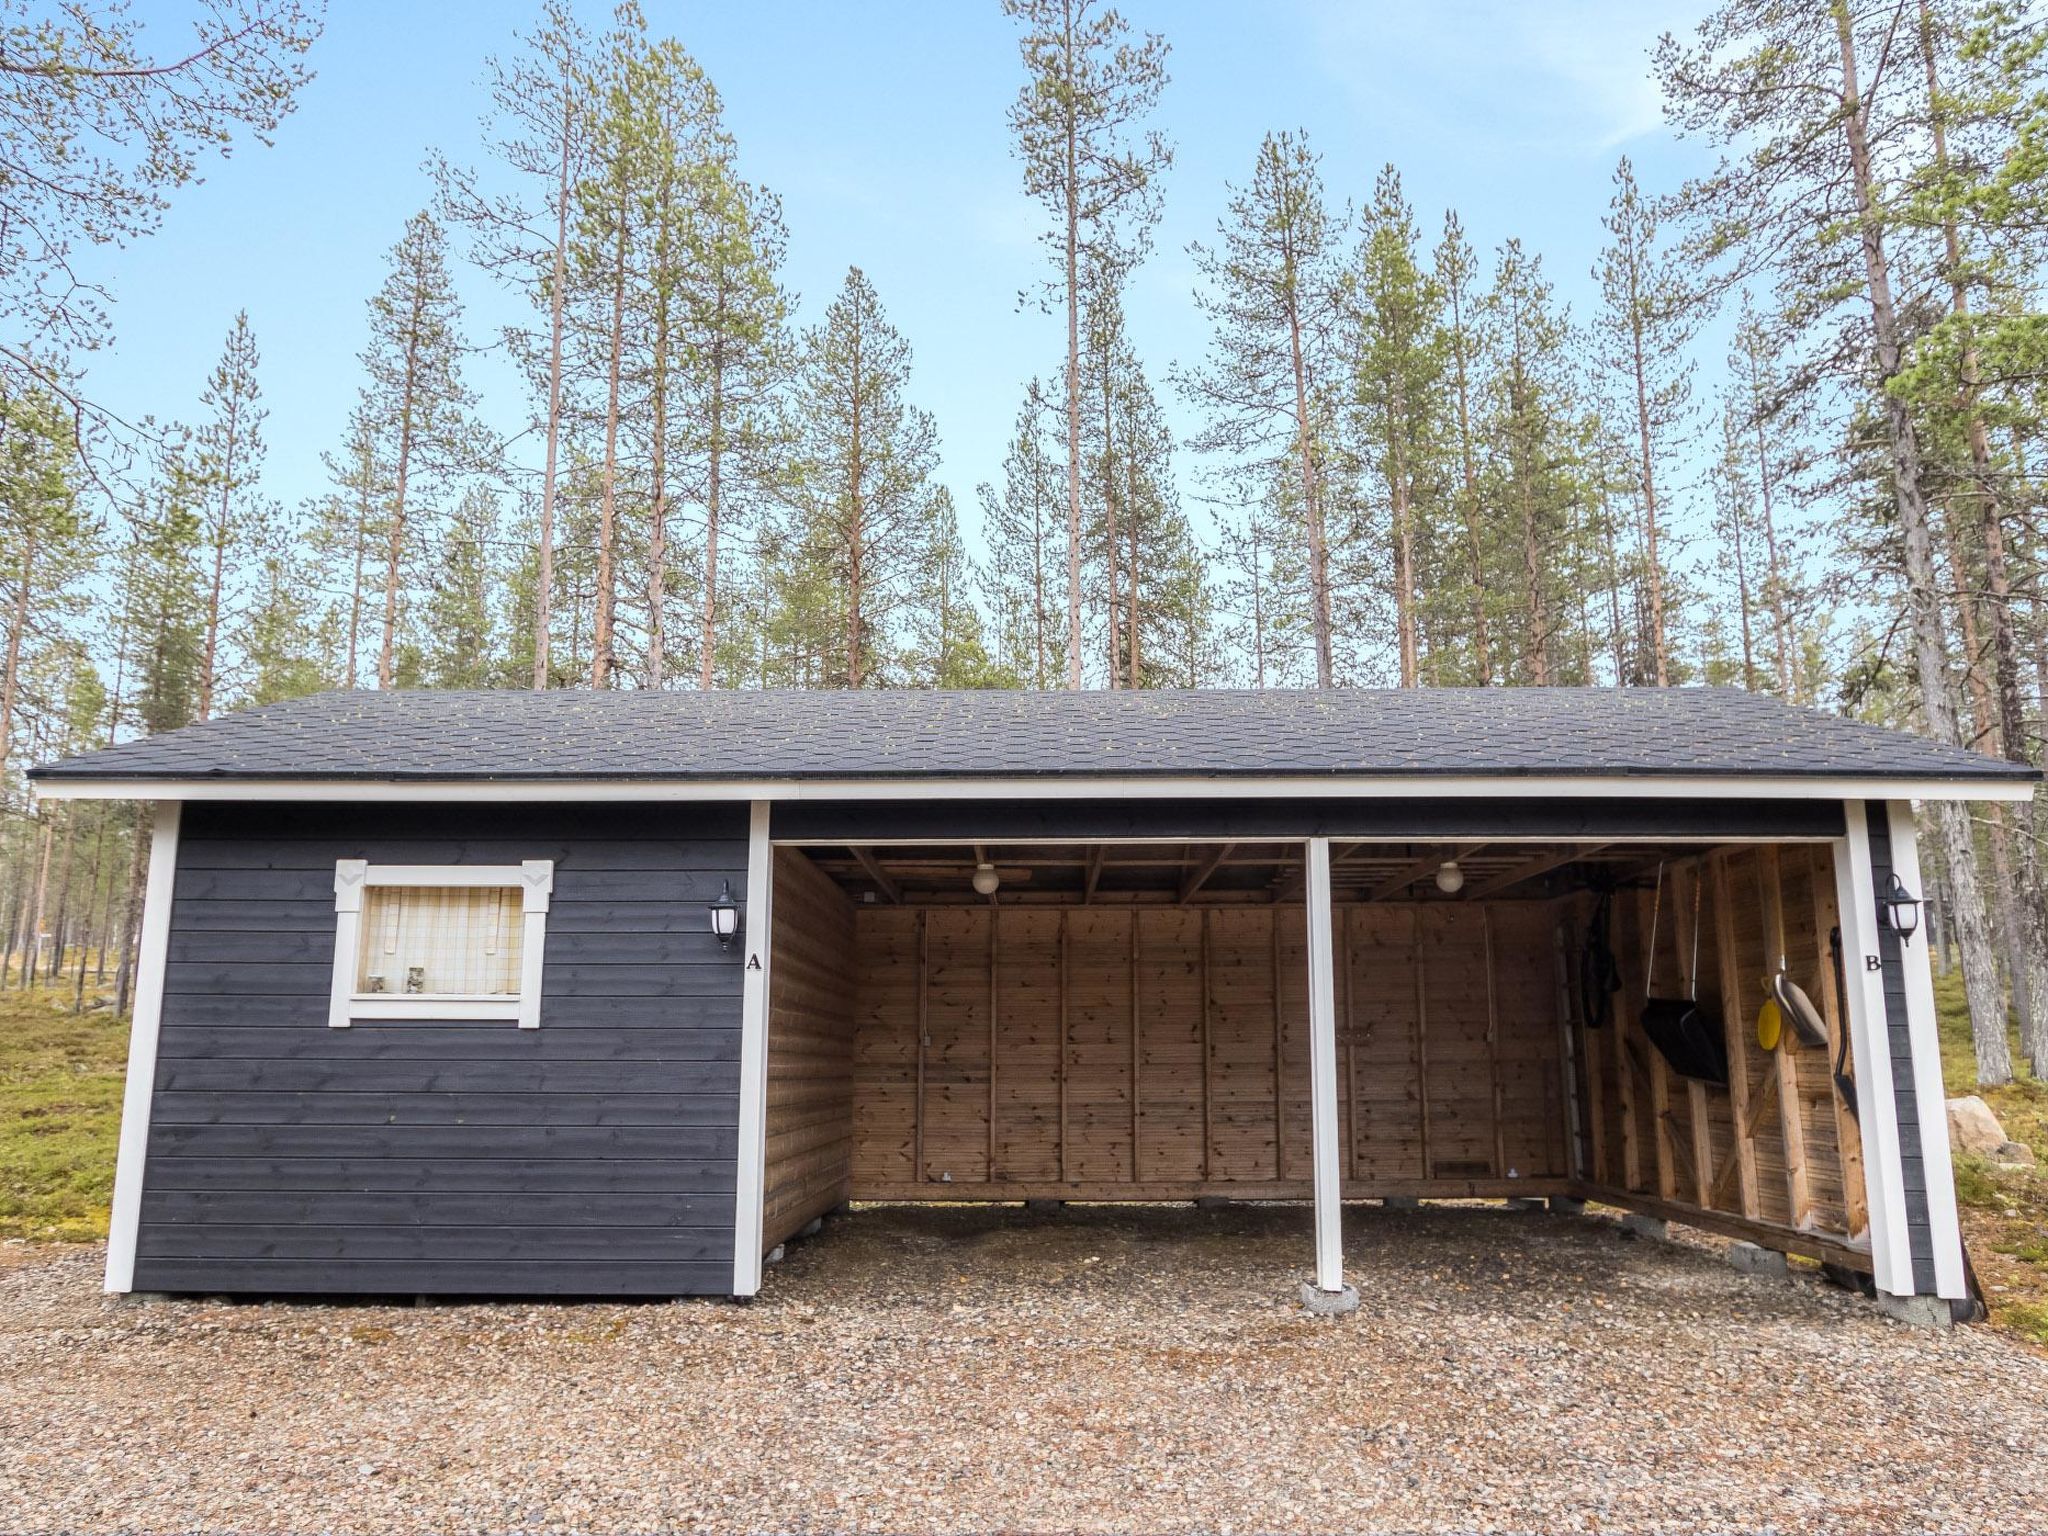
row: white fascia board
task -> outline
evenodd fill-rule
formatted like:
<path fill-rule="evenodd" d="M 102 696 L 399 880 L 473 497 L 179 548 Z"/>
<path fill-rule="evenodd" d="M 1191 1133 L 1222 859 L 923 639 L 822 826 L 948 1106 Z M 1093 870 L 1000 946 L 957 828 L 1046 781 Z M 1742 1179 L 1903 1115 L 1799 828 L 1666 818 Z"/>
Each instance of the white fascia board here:
<path fill-rule="evenodd" d="M 124 800 L 491 803 L 562 802 L 959 801 L 964 800 L 1045 801 L 1143 799 L 1590 799 L 1933 800 L 2026 802 L 2035 794 L 2031 780 L 1938 781 L 1776 776 L 1394 776 L 1358 775 L 1108 777 L 1068 774 L 1021 777 L 869 778 L 780 780 L 637 779 L 451 780 L 340 779 L 58 779 L 33 781 L 38 796 L 54 800 Z"/>

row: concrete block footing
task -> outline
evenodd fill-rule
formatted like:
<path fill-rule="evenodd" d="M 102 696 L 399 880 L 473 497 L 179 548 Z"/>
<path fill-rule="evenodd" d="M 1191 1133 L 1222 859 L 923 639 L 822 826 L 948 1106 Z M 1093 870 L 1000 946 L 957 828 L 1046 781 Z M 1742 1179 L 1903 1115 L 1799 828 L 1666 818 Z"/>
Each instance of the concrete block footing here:
<path fill-rule="evenodd" d="M 1381 1203 L 1384 1209 L 1409 1211 L 1418 1210 L 1421 1204 L 1419 1197 L 1405 1196 L 1388 1196 L 1383 1198 Z"/>
<path fill-rule="evenodd" d="M 1669 1232 L 1668 1223 L 1662 1219 L 1631 1212 L 1622 1217 L 1620 1227 L 1624 1235 L 1660 1241 L 1668 1240 Z"/>
<path fill-rule="evenodd" d="M 763 1261 L 767 1265 L 774 1265 L 783 1262 L 785 1255 L 785 1246 L 779 1243 L 765 1255 Z"/>
<path fill-rule="evenodd" d="M 1510 1197 L 1504 1202 L 1508 1211 L 1533 1212 L 1546 1210 L 1546 1201 L 1540 1197 Z"/>
<path fill-rule="evenodd" d="M 1784 1253 L 1747 1242 L 1738 1241 L 1731 1244 L 1726 1253 L 1727 1262 L 1739 1272 L 1773 1278 L 1783 1278 L 1789 1275 L 1789 1263 Z"/>
<path fill-rule="evenodd" d="M 822 1231 L 824 1223 L 823 1216 L 813 1218 L 798 1231 L 796 1236 L 800 1238 L 808 1238 L 816 1235 Z"/>
<path fill-rule="evenodd" d="M 1361 1303 L 1356 1288 L 1347 1284 L 1339 1292 L 1326 1292 L 1310 1282 L 1304 1282 L 1300 1288 L 1301 1305 L 1306 1312 L 1318 1316 L 1336 1316 L 1348 1314 L 1357 1310 Z"/>
<path fill-rule="evenodd" d="M 1024 1203 L 1026 1213 L 1034 1215 L 1056 1215 L 1064 1208 L 1065 1202 L 1055 1199 L 1027 1199 Z"/>
<path fill-rule="evenodd" d="M 1902 1296 L 1880 1291 L 1875 1299 L 1879 1310 L 1896 1320 L 1918 1327 L 1946 1331 L 1954 1325 L 1953 1309 L 1948 1299 L 1922 1295 Z"/>
<path fill-rule="evenodd" d="M 1583 1215 L 1587 1203 L 1582 1199 L 1552 1195 L 1547 1201 L 1548 1209 L 1551 1214 L 1573 1216 Z"/>

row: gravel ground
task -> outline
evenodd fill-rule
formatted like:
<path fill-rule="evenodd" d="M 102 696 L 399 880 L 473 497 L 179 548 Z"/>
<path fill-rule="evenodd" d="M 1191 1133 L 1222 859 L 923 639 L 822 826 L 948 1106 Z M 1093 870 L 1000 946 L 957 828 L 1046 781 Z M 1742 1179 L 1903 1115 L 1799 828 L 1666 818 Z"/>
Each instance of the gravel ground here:
<path fill-rule="evenodd" d="M 1348 1320 L 1309 1320 L 1290 1302 L 1309 1244 L 1302 1209 L 1074 1208 L 1054 1215 L 965 1207 L 860 1210 L 792 1249 L 756 1303 L 402 1306 L 103 1299 L 93 1248 L 0 1247 L 0 1525 L 19 1530 L 1184 1531 L 1550 1530 L 2013 1531 L 2040 1529 L 2048 1477 L 2048 1360 L 1982 1329 L 1923 1333 L 1819 1283 L 1738 1276 L 1707 1247 L 1625 1240 L 1607 1221 L 1478 1208 L 1355 1211 L 1347 1219 L 1350 1257 L 1367 1303 Z"/>

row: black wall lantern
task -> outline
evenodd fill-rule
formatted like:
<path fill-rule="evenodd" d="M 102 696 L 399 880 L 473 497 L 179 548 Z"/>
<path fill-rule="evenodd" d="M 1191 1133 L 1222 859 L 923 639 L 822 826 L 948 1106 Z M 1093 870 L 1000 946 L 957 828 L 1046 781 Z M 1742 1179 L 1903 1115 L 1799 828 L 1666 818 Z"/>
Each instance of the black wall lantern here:
<path fill-rule="evenodd" d="M 1880 915 L 1885 924 L 1900 936 L 1902 941 L 1909 942 L 1918 927 L 1921 901 L 1909 893 L 1896 873 L 1891 873 L 1879 902 Z"/>
<path fill-rule="evenodd" d="M 738 932 L 740 915 L 739 908 L 731 892 L 729 880 L 722 880 L 720 894 L 709 906 L 711 930 L 719 939 L 722 950 L 729 950 L 732 940 Z"/>

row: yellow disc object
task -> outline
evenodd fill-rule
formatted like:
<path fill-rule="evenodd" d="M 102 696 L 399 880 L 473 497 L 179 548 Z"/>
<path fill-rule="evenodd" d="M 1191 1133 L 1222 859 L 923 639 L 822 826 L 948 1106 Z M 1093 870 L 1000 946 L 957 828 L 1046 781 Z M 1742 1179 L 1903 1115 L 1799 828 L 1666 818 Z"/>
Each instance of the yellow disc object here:
<path fill-rule="evenodd" d="M 1759 1047 L 1766 1052 L 1774 1050 L 1779 1046 L 1784 1022 L 1776 999 L 1767 999 L 1762 1005 L 1757 1016 L 1756 1031 Z"/>

